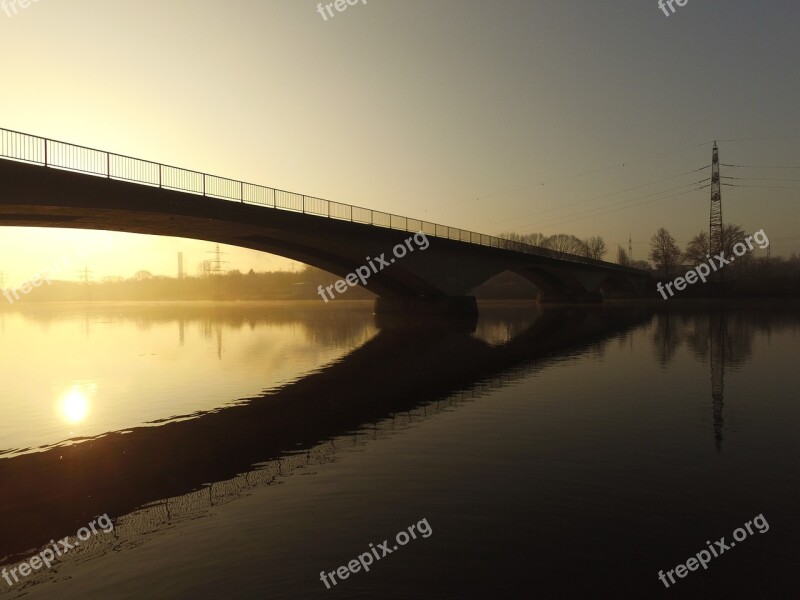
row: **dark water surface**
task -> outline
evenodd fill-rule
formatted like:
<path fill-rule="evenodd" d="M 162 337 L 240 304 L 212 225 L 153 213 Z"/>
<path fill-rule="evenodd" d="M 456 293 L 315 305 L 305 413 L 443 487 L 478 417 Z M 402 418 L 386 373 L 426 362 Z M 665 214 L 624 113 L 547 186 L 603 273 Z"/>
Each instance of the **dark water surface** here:
<path fill-rule="evenodd" d="M 367 599 L 503 598 L 797 598 L 800 531 L 800 422 L 798 350 L 800 309 L 788 307 L 614 307 L 539 311 L 527 304 L 483 305 L 478 325 L 436 327 L 374 320 L 369 302 L 334 305 L 269 303 L 246 305 L 147 304 L 29 307 L 0 313 L 0 560 L 20 578 L 10 586 L 0 577 L 0 598 L 344 598 Z M 19 564 L 82 528 L 104 513 L 113 521 L 114 530 L 83 535 L 80 545 L 23 578 Z M 667 587 L 658 578 L 724 537 L 729 550 Z M 328 589 L 320 578 L 384 543 L 391 552 Z M 733 532 L 749 522 L 751 532 L 734 544 Z M 413 524 L 415 539 L 395 538 Z"/>

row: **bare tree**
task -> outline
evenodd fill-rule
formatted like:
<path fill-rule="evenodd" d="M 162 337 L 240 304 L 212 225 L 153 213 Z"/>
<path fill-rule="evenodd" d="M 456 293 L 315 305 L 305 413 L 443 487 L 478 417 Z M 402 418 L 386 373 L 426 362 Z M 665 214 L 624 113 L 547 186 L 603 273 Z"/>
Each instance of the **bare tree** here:
<path fill-rule="evenodd" d="M 588 253 L 588 257 L 593 259 L 602 260 L 603 256 L 608 252 L 606 245 L 602 237 L 598 236 L 593 236 L 584 241 L 584 245 L 586 246 Z"/>
<path fill-rule="evenodd" d="M 725 251 L 726 256 L 729 256 L 733 254 L 733 246 L 740 242 L 743 243 L 746 237 L 746 233 L 742 227 L 734 224 L 730 224 L 726 225 L 723 225 L 722 231 L 723 237 L 723 242 L 721 246 L 713 246 L 718 247 Z"/>
<path fill-rule="evenodd" d="M 538 233 L 521 234 L 514 232 L 505 232 L 498 234 L 498 237 L 517 242 L 538 246 L 542 246 L 547 237 L 542 234 Z"/>
<path fill-rule="evenodd" d="M 666 229 L 662 227 L 651 237 L 651 248 L 649 256 L 650 260 L 655 264 L 657 268 L 662 269 L 669 277 L 672 268 L 678 264 L 682 254 L 674 238 Z"/>
<path fill-rule="evenodd" d="M 722 239 L 720 243 L 720 235 L 716 232 L 710 236 L 710 252 L 715 253 L 723 250 L 727 256 L 732 252 L 732 248 L 736 243 L 744 241 L 746 234 L 741 226 L 733 224 L 722 225 L 721 236 Z"/>
<path fill-rule="evenodd" d="M 529 233 L 531 234 L 526 234 L 526 238 L 525 243 L 527 243 L 536 246 L 542 246 L 547 238 L 548 237 L 541 233 Z"/>
<path fill-rule="evenodd" d="M 212 270 L 212 260 L 204 260 L 199 263 L 197 268 L 198 274 L 201 278 L 207 278 L 211 276 Z"/>
<path fill-rule="evenodd" d="M 508 240 L 517 242 L 521 242 L 522 235 L 518 233 L 514 232 L 502 232 L 497 234 L 497 237 Z"/>
<path fill-rule="evenodd" d="M 684 253 L 684 258 L 690 263 L 696 265 L 705 262 L 710 251 L 709 238 L 708 234 L 704 232 L 700 232 L 691 239 L 688 244 Z"/>
<path fill-rule="evenodd" d="M 139 270 L 134 275 L 134 279 L 137 281 L 141 281 L 150 280 L 154 278 L 151 272 L 144 270 Z"/>
<path fill-rule="evenodd" d="M 557 251 L 582 256 L 588 256 L 588 249 L 585 243 L 574 235 L 566 234 L 556 234 L 547 238 L 542 245 L 547 248 Z"/>

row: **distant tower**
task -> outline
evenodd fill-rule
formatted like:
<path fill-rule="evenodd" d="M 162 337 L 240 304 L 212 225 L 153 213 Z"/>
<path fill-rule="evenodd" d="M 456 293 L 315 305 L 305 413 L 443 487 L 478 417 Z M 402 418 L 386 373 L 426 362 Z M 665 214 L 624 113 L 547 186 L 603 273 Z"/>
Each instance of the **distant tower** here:
<path fill-rule="evenodd" d="M 184 277 L 184 271 L 183 254 L 182 252 L 178 252 L 178 279 L 183 279 Z"/>
<path fill-rule="evenodd" d="M 88 265 L 84 269 L 78 272 L 78 276 L 84 285 L 88 286 L 90 282 L 92 272 L 88 269 Z"/>
<path fill-rule="evenodd" d="M 717 254 L 723 250 L 724 246 L 723 234 L 722 213 L 721 190 L 719 164 L 719 156 L 717 144 L 715 141 L 712 152 L 711 198 L 710 213 L 709 242 L 709 247 L 712 254 Z"/>
<path fill-rule="evenodd" d="M 222 299 L 221 289 L 222 285 L 222 277 L 226 271 L 222 266 L 228 262 L 221 259 L 222 256 L 227 253 L 221 251 L 218 243 L 215 250 L 208 252 L 214 254 L 214 260 L 211 261 L 211 275 L 214 281 L 215 289 L 214 300 L 218 300 Z"/>
<path fill-rule="evenodd" d="M 90 286 L 91 276 L 93 272 L 88 269 L 87 265 L 83 270 L 79 271 L 78 275 L 85 289 L 85 298 L 88 302 L 92 300 L 92 292 Z M 89 328 L 88 316 L 87 318 L 86 324 L 87 330 L 87 336 L 89 333 L 88 326 Z"/>
<path fill-rule="evenodd" d="M 221 256 L 227 253 L 221 252 L 219 244 L 217 244 L 215 251 L 211 252 L 216 256 L 212 262 L 212 273 L 219 276 L 223 275 L 225 271 L 222 265 L 228 262 L 221 260 Z"/>

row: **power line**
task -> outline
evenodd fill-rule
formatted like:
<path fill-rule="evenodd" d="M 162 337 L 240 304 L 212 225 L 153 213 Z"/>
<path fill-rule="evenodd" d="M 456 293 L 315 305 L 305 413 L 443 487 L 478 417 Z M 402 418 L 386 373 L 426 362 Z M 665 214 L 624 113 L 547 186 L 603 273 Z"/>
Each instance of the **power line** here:
<path fill-rule="evenodd" d="M 653 196 L 657 196 L 685 187 L 707 182 L 710 178 L 673 188 L 603 206 L 588 209 L 589 215 L 581 212 L 546 219 L 542 222 L 536 224 L 537 227 L 554 227 L 586 218 L 599 216 L 652 202 L 658 199 L 610 210 L 606 209 Z M 560 206 L 485 224 L 485 227 L 536 216 L 643 188 L 707 169 L 711 164 L 700 168 L 652 182 Z M 578 173 L 574 175 L 541 182 L 539 186 L 580 177 L 609 170 L 630 164 L 705 146 L 715 142 L 706 142 L 678 149 L 611 166 Z M 719 163 L 719 165 L 731 168 L 800 169 L 800 167 L 786 166 L 760 166 Z M 800 135 L 768 138 L 742 138 L 718 140 L 724 142 L 759 141 L 786 139 L 800 139 Z M 733 187 L 744 187 L 768 189 L 777 189 L 800 190 L 800 188 L 773 186 L 760 186 L 723 183 L 722 185 Z M 723 176 L 727 179 L 758 181 L 800 181 L 800 179 L 755 178 Z M 530 185 L 483 197 L 488 198 L 536 187 L 536 185 Z M 710 186 L 706 185 L 694 189 L 660 198 L 665 199 L 704 189 Z M 521 229 L 533 227 L 533 224 L 521 225 Z"/>
<path fill-rule="evenodd" d="M 711 184 L 707 184 L 702 186 L 660 198 L 654 198 L 634 205 L 617 208 L 593 215 L 585 215 L 556 224 L 547 225 L 547 227 L 563 226 L 562 225 L 587 218 L 591 218 L 620 211 L 625 210 L 639 206 L 657 201 L 680 196 L 708 188 Z M 527 225 L 526 227 L 531 227 L 531 225 Z"/>
<path fill-rule="evenodd" d="M 632 164 L 698 148 L 714 143 L 714 140 L 696 144 L 645 157 L 611 165 L 541 182 L 480 196 L 474 200 L 492 198 L 554 183 L 562 182 L 619 168 Z M 779 140 L 800 139 L 800 135 L 795 136 L 782 136 L 776 137 L 719 139 L 718 142 L 774 141 Z M 443 208 L 472 201 L 473 197 L 448 204 L 433 206 L 437 208 Z M 762 167 L 766 168 L 800 168 L 800 167 Z M 729 165 L 720 163 L 721 166 L 740 166 L 738 165 Z"/>
<path fill-rule="evenodd" d="M 800 187 L 773 186 L 748 185 L 742 184 L 733 184 L 723 183 L 722 185 L 729 187 L 756 188 L 754 189 L 774 189 L 793 190 L 800 191 Z"/>
<path fill-rule="evenodd" d="M 590 209 L 587 211 L 583 211 L 557 217 L 546 219 L 542 222 L 537 223 L 538 226 L 552 227 L 563 224 L 560 222 L 564 219 L 585 214 L 585 213 L 599 210 L 604 211 L 605 209 L 635 201 L 660 195 L 690 186 L 694 186 L 710 180 L 710 177 L 705 179 L 678 186 L 668 189 L 637 197 Z M 593 216 L 598 216 L 602 214 L 606 214 L 606 211 L 592 215 L 586 215 L 586 217 Z M 528 227 L 534 224 L 524 225 L 522 227 Z"/>
<path fill-rule="evenodd" d="M 768 169 L 800 169 L 800 167 L 796 166 L 763 166 L 743 165 L 739 165 L 727 164 L 719 163 L 723 166 L 739 168 L 745 168 Z"/>
<path fill-rule="evenodd" d="M 747 180 L 754 181 L 789 181 L 791 182 L 796 181 L 800 181 L 800 179 L 796 178 L 764 178 L 744 177 L 722 176 L 723 179 Z"/>
<path fill-rule="evenodd" d="M 677 153 L 692 149 L 698 148 L 712 143 L 711 141 L 686 147 L 632 160 L 602 168 L 573 175 L 542 182 L 541 185 L 572 179 L 583 176 L 613 169 L 623 167 L 627 164 L 633 164 L 662 157 L 668 155 Z"/>
<path fill-rule="evenodd" d="M 749 138 L 727 139 L 722 139 L 716 140 L 719 142 L 729 142 L 752 141 L 770 141 L 781 140 L 796 139 L 800 139 L 800 135 L 794 135 L 792 136 L 769 137 L 757 138 Z"/>
<path fill-rule="evenodd" d="M 527 218 L 570 207 L 609 197 L 660 183 L 697 172 L 701 171 L 710 167 L 711 165 L 706 166 L 666 178 L 602 195 L 564 205 L 527 214 L 486 224 L 487 227 L 506 222 L 524 218 Z"/>
<path fill-rule="evenodd" d="M 573 222 L 587 218 L 591 218 L 625 210 L 654 202 L 660 200 L 677 197 L 697 191 L 698 191 L 708 188 L 711 184 L 707 184 L 696 188 L 673 194 L 660 198 L 656 198 L 633 205 L 620 207 L 594 215 L 586 215 L 565 221 L 556 225 L 548 225 L 548 227 L 562 226 L 565 224 Z"/>
<path fill-rule="evenodd" d="M 478 198 L 486 199 L 508 194 L 533 188 L 539 186 L 566 181 L 615 169 L 628 165 L 698 148 L 714 143 L 714 141 L 708 141 L 698 144 L 688 146 L 673 150 L 637 159 L 626 161 L 605 167 L 584 171 L 579 173 L 507 190 L 483 195 Z M 800 135 L 787 136 L 752 138 L 742 138 L 718 139 L 717 142 L 773 141 L 780 140 L 800 139 Z M 437 205 L 441 208 L 470 201 L 474 199 L 470 198 L 443 205 Z M 764 167 L 767 168 L 785 168 L 783 167 Z M 721 165 L 722 166 L 739 166 L 737 165 Z M 787 168 L 800 168 L 800 167 L 784 167 Z"/>
<path fill-rule="evenodd" d="M 546 185 L 574 179 L 611 170 L 619 168 L 623 168 L 627 165 L 633 164 L 685 151 L 702 147 L 712 143 L 712 141 L 685 147 L 649 156 L 637 159 L 629 160 L 623 162 L 562 177 L 544 181 L 498 192 L 481 195 L 478 199 L 482 198 L 487 199 Z M 470 198 L 451 203 L 435 206 L 441 208 L 474 200 Z"/>
<path fill-rule="evenodd" d="M 704 179 L 697 182 L 689 184 L 643 196 L 599 207 L 588 209 L 588 212 L 601 211 L 583 216 L 583 212 L 578 212 L 548 219 L 536 224 L 535 226 L 550 228 L 573 222 L 584 218 L 600 216 L 611 212 L 615 212 L 629 207 L 607 211 L 604 209 L 624 204 L 648 197 L 655 196 L 679 189 L 688 185 L 695 185 L 709 180 Z M 701 168 L 655 182 L 620 191 L 586 200 L 576 202 L 566 206 L 549 209 L 536 213 L 525 215 L 527 217 L 542 214 L 570 206 L 581 204 L 598 199 L 611 196 L 658 183 L 703 170 L 709 167 L 710 165 Z M 722 185 L 729 187 L 742 187 L 764 189 L 800 190 L 800 187 L 776 186 L 764 186 L 741 184 L 722 183 Z M 740 180 L 787 181 L 800 181 L 800 179 L 762 178 L 749 178 L 743 177 L 723 176 L 723 178 Z M 745 165 L 726 164 L 722 163 L 719 164 L 732 168 L 762 168 L 791 169 L 797 167 L 749 167 Z M 504 220 L 488 224 L 490 225 L 510 221 L 516 219 L 506 219 Z M 521 225 L 521 229 L 530 228 L 534 226 L 534 224 Z M 648 202 L 644 202 L 632 206 L 640 206 Z M 708 187 L 707 185 L 696 189 L 700 190 Z M 675 195 L 664 197 L 667 198 L 674 197 Z M 695 190 L 688 190 L 686 194 Z M 727 141 L 737 141 L 735 140 L 724 140 Z M 574 220 L 570 217 L 576 217 Z"/>

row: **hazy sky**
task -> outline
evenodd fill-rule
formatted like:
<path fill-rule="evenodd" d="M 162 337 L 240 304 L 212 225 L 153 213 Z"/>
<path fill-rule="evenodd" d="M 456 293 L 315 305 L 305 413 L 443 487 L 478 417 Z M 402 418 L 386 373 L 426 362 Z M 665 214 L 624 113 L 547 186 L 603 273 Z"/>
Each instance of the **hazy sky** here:
<path fill-rule="evenodd" d="M 693 234 L 708 228 L 709 189 L 683 194 L 710 171 L 689 172 L 711 163 L 711 141 L 718 139 L 723 164 L 800 168 L 800 36 L 800 5 L 794 0 L 691 0 L 667 18 L 653 0 L 368 0 L 324 21 L 312 0 L 137 0 L 41 0 L 9 17 L 0 11 L 0 44 L 3 54 L 1 127 L 487 233 L 506 231 L 603 235 L 611 251 L 605 259 L 615 260 L 617 246 L 633 236 L 634 259 L 645 258 L 653 231 L 665 225 L 683 246 Z M 768 233 L 776 255 L 800 251 L 800 169 L 734 169 L 722 174 L 746 178 L 727 182 L 757 187 L 723 187 L 723 220 Z M 174 275 L 177 251 L 184 251 L 191 272 L 213 247 L 206 242 L 116 234 L 110 249 L 85 260 L 96 275 L 131 275 L 138 269 Z M 88 232 L 0 228 L 0 269 L 19 279 L 46 266 L 52 257 L 72 254 Z M 283 268 L 289 261 L 249 251 L 226 248 L 232 268 Z"/>

